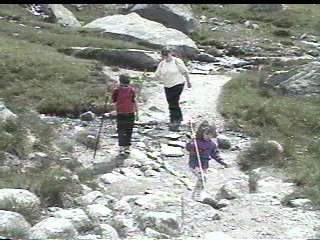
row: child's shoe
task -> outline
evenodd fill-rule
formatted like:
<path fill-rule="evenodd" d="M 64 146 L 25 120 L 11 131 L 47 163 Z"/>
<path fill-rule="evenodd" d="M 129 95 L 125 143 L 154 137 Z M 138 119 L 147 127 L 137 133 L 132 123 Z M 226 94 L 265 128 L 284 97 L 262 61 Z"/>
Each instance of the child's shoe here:
<path fill-rule="evenodd" d="M 195 201 L 200 202 L 202 201 L 202 196 L 200 191 L 194 191 L 192 194 L 191 199 Z"/>
<path fill-rule="evenodd" d="M 227 163 L 223 162 L 221 162 L 221 166 L 222 165 L 226 168 L 228 168 L 229 167 Z"/>

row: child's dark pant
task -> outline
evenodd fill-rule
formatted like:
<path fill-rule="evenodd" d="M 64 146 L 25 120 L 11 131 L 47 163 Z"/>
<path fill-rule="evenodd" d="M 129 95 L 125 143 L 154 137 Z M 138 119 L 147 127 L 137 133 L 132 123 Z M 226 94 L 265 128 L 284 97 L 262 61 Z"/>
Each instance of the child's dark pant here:
<path fill-rule="evenodd" d="M 180 96 L 183 90 L 184 84 L 179 84 L 177 85 L 167 89 L 165 86 L 165 91 L 166 97 L 169 107 L 170 117 L 170 121 L 171 123 L 175 121 L 182 121 L 183 119 L 182 113 L 179 104 Z"/>
<path fill-rule="evenodd" d="M 134 113 L 118 113 L 117 116 L 117 126 L 118 138 L 118 142 L 119 146 L 130 146 L 131 144 L 132 132 L 133 134 L 134 120 L 135 116 Z"/>

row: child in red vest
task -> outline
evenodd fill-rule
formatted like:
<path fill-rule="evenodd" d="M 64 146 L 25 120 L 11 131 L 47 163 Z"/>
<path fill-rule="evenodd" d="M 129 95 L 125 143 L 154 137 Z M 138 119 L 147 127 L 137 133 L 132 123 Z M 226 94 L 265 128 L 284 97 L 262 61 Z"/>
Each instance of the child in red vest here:
<path fill-rule="evenodd" d="M 112 94 L 112 101 L 116 103 L 117 119 L 117 127 L 118 137 L 119 153 L 122 154 L 130 152 L 131 141 L 133 130 L 135 117 L 138 118 L 138 108 L 137 104 L 135 100 L 136 95 L 134 89 L 129 86 L 130 82 L 129 76 L 124 74 L 119 76 L 119 83 L 120 83 L 119 87 L 114 90 Z"/>

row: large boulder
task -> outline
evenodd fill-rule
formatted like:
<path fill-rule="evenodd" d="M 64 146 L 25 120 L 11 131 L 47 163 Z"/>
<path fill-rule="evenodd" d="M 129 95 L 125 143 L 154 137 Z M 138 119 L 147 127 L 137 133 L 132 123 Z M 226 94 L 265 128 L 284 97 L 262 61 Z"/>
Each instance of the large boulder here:
<path fill-rule="evenodd" d="M 41 203 L 39 198 L 34 194 L 27 190 L 21 189 L 0 189 L 0 209 L 17 212 L 23 215 L 28 218 L 29 217 L 38 217 L 40 213 L 40 205 Z"/>
<path fill-rule="evenodd" d="M 270 77 L 266 82 L 266 86 L 282 89 L 286 93 L 292 95 L 297 95 L 320 94 L 320 62 L 312 62 L 302 66 L 296 67 L 288 71 L 277 72 Z"/>
<path fill-rule="evenodd" d="M 61 4 L 49 4 L 48 8 L 50 9 L 54 17 L 55 21 L 56 22 L 64 26 L 77 27 L 81 27 L 81 25 L 79 22 L 72 13 Z"/>
<path fill-rule="evenodd" d="M 175 29 L 185 33 L 191 32 L 195 29 L 196 25 L 195 17 L 193 12 L 189 4 L 134 4 L 134 6 L 130 6 L 128 10 L 130 12 L 134 12 L 138 14 L 142 17 L 149 20 L 161 23 L 166 27 Z"/>
<path fill-rule="evenodd" d="M 81 47 L 73 47 L 71 48 L 64 48 L 57 50 L 63 53 L 74 56 L 79 58 L 92 59 L 100 61 L 105 64 L 111 66 L 117 66 L 125 68 L 129 68 L 144 71 L 145 69 L 149 71 L 155 70 L 161 58 L 159 53 L 153 51 L 149 51 L 136 49 L 105 49 L 101 48 Z"/>
<path fill-rule="evenodd" d="M 19 239 L 25 239 L 31 226 L 25 219 L 23 216 L 18 213 L 12 212 L 10 211 L 0 210 L 0 236 L 5 236 L 7 240 L 8 239 L 19 237 Z M 19 236 L 16 235 L 18 234 Z"/>
<path fill-rule="evenodd" d="M 169 47 L 177 52 L 182 55 L 187 55 L 192 57 L 198 52 L 198 48 L 193 40 L 183 33 L 177 30 L 170 28 L 166 28 L 163 24 L 148 20 L 141 17 L 136 13 L 132 13 L 125 15 L 116 15 L 108 16 L 94 20 L 94 21 L 84 26 L 84 28 L 98 28 L 103 29 L 106 36 L 127 41 L 135 42 L 142 45 L 155 48 L 160 49 L 164 47 Z"/>

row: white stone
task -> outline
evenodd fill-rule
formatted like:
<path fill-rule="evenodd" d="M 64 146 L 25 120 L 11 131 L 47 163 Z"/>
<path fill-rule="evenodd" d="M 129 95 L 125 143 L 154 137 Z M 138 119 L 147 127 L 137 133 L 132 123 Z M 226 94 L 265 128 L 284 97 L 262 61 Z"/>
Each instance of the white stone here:
<path fill-rule="evenodd" d="M 42 239 L 57 239 L 72 240 L 76 238 L 78 234 L 77 229 L 76 231 L 75 227 L 69 219 L 58 218 L 50 217 L 36 224 L 30 229 L 29 234 L 29 239 L 39 240 Z"/>
<path fill-rule="evenodd" d="M 0 210 L 0 235 L 6 234 L 7 237 L 15 236 L 13 235 L 18 232 L 22 235 L 26 236 L 31 227 L 31 226 L 25 219 L 21 214 L 14 212 L 2 210 Z"/>
<path fill-rule="evenodd" d="M 97 234 L 102 235 L 100 236 L 104 239 L 116 240 L 119 239 L 119 236 L 117 232 L 113 227 L 108 224 L 99 224 L 94 230 Z"/>
<path fill-rule="evenodd" d="M 91 223 L 88 217 L 85 212 L 81 209 L 70 209 L 68 210 L 63 210 L 57 211 L 52 214 L 52 216 L 58 218 L 62 218 L 71 220 L 71 221 L 77 230 L 85 230 L 89 228 L 91 224 Z"/>
<path fill-rule="evenodd" d="M 39 198 L 33 193 L 27 190 L 23 189 L 11 189 L 3 188 L 5 189 L 0 189 L 0 209 L 5 210 L 11 211 L 20 212 L 27 215 L 33 215 L 40 211 L 40 206 L 41 202 Z M 27 217 L 29 216 L 24 216 Z"/>
<path fill-rule="evenodd" d="M 174 147 L 166 145 L 162 145 L 161 152 L 164 156 L 171 157 L 176 157 L 183 156 L 184 154 L 181 148 L 179 147 Z"/>
<path fill-rule="evenodd" d="M 104 205 L 100 204 L 90 204 L 92 205 L 88 205 L 85 209 L 85 211 L 90 219 L 95 222 L 104 222 L 104 221 L 109 219 L 113 214 L 112 210 Z"/>

